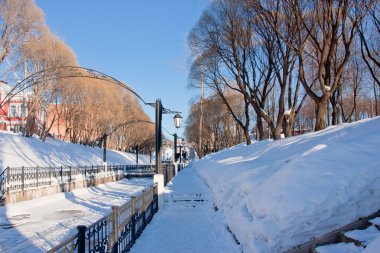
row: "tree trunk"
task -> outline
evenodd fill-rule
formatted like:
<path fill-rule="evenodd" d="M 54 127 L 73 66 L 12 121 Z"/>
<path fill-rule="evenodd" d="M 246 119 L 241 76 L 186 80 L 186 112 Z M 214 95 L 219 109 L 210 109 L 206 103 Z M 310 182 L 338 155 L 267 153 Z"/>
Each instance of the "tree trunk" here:
<path fill-rule="evenodd" d="M 330 100 L 332 108 L 332 125 L 335 125 L 339 124 L 339 113 L 337 101 L 338 99 L 337 100 L 337 95 L 335 93 L 338 91 L 335 91 Z"/>
<path fill-rule="evenodd" d="M 274 140 L 278 140 L 281 139 L 281 127 L 276 127 L 275 129 L 274 127 L 273 136 Z"/>
<path fill-rule="evenodd" d="M 376 88 L 375 82 L 374 81 L 373 88 L 374 92 L 375 104 L 375 115 L 378 116 L 378 102 Z"/>
<path fill-rule="evenodd" d="M 257 116 L 257 123 L 256 125 L 258 133 L 257 140 L 261 141 L 262 140 L 264 139 L 264 132 L 262 118 L 261 116 Z"/>
<path fill-rule="evenodd" d="M 244 134 L 246 141 L 247 145 L 250 145 L 252 143 L 251 140 L 249 133 L 249 129 L 247 128 L 242 129 L 244 130 Z"/>
<path fill-rule="evenodd" d="M 320 100 L 315 102 L 316 110 L 316 120 L 315 131 L 319 131 L 324 129 L 326 126 L 326 113 L 327 105 L 326 107 L 327 101 L 327 99 L 325 98 L 321 98 Z"/>
<path fill-rule="evenodd" d="M 284 133 L 285 137 L 287 138 L 292 136 L 292 130 L 294 119 L 294 115 L 284 115 L 283 121 L 283 125 Z"/>

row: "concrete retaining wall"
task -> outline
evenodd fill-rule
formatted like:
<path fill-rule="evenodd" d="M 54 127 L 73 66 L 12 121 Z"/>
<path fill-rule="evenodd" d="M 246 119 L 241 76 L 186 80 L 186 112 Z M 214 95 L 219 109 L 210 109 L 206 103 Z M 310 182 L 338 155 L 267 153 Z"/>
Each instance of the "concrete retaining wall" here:
<path fill-rule="evenodd" d="M 84 181 L 75 181 L 68 183 L 59 184 L 27 189 L 23 191 L 19 191 L 7 192 L 3 204 L 17 203 L 18 202 L 35 199 L 40 197 L 47 196 L 62 192 L 69 192 L 73 190 L 92 186 L 96 186 L 100 184 L 121 180 L 125 175 L 110 175 L 110 176 L 99 178 L 88 179 Z"/>

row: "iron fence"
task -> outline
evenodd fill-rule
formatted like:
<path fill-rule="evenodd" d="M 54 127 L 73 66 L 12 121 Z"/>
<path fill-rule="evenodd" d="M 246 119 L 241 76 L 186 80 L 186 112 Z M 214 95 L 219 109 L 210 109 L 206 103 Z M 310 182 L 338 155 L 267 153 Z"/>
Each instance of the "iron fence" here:
<path fill-rule="evenodd" d="M 0 172 L 0 204 L 5 196 L 6 190 L 6 181 L 5 172 L 4 170 L 1 174 Z"/>
<path fill-rule="evenodd" d="M 76 181 L 81 181 L 104 177 L 110 175 L 122 175 L 127 172 L 134 171 L 142 173 L 154 172 L 156 166 L 152 165 L 109 165 L 105 166 L 99 165 L 93 165 L 91 166 L 71 166 L 49 167 L 24 167 L 26 166 L 12 168 L 8 167 L 0 174 L 0 194 L 3 196 L 6 192 L 19 191 L 19 190 L 23 191 L 30 188 L 37 188 L 42 186 L 59 184 L 68 183 Z"/>
<path fill-rule="evenodd" d="M 61 184 L 81 181 L 90 180 L 97 178 L 105 177 L 109 175 L 121 175 L 125 174 L 136 175 L 153 175 L 155 172 L 155 165 L 109 165 L 105 166 L 99 165 L 93 165 L 89 166 L 71 166 L 49 167 L 27 167 L 25 166 L 12 168 L 8 167 L 0 174 L 0 203 L 5 197 L 7 192 L 22 191 L 32 188 L 36 188 L 44 186 Z M 172 164 L 163 164 L 164 181 L 165 185 L 175 176 L 175 166 Z M 178 164 L 178 171 L 182 170 L 185 166 L 182 164 Z"/>
<path fill-rule="evenodd" d="M 155 185 L 144 191 L 139 196 L 133 197 L 127 202 L 121 206 L 113 206 L 111 214 L 101 219 L 87 227 L 82 225 L 77 227 L 78 233 L 70 237 L 60 244 L 48 251 L 48 253 L 104 253 L 120 253 L 129 251 L 144 229 L 150 222 L 155 214 L 158 210 L 158 206 L 157 185 Z"/>

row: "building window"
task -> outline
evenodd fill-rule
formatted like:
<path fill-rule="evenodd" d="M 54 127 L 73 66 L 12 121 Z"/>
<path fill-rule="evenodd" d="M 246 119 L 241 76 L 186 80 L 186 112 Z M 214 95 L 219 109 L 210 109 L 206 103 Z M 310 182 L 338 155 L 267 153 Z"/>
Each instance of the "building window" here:
<path fill-rule="evenodd" d="M 21 104 L 21 117 L 26 117 L 26 108 L 25 104 Z"/>
<path fill-rule="evenodd" d="M 9 116 L 12 117 L 16 117 L 16 105 L 11 105 L 10 108 Z"/>

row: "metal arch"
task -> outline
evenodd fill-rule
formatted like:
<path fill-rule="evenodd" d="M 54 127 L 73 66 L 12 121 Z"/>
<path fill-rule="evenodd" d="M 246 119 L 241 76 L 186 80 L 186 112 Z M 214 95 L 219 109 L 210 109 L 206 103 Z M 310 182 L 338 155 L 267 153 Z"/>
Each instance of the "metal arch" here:
<path fill-rule="evenodd" d="M 126 126 L 131 124 L 144 123 L 155 124 L 154 122 L 146 120 L 131 120 L 133 121 L 129 121 L 121 124 L 116 127 L 108 133 L 105 135 L 110 135 L 114 132 L 121 127 Z"/>
<path fill-rule="evenodd" d="M 130 87 L 124 83 L 115 78 L 104 73 L 93 69 L 83 67 L 75 66 L 60 66 L 58 67 L 50 68 L 38 71 L 28 76 L 24 79 L 16 84 L 6 95 L 3 100 L 0 104 L 0 109 L 15 96 L 20 93 L 29 88 L 40 83 L 67 78 L 76 78 L 80 77 L 85 78 L 91 78 L 105 81 L 113 83 L 129 91 L 142 101 L 145 105 L 149 105 L 155 108 L 155 103 L 148 103 L 138 94 Z M 169 114 L 182 113 L 178 111 L 173 111 L 162 106 L 162 114 Z"/>
<path fill-rule="evenodd" d="M 80 77 L 97 79 L 113 83 L 131 92 L 146 105 L 151 105 L 148 103 L 130 87 L 124 83 L 120 81 L 115 78 L 96 70 L 88 68 L 75 66 L 59 66 L 61 67 L 50 68 L 35 72 L 16 84 L 4 98 L 4 100 L 0 102 L 0 107 L 3 107 L 5 103 L 9 102 L 14 96 L 31 87 L 37 84 L 44 82 L 66 78 L 76 78 Z"/>

